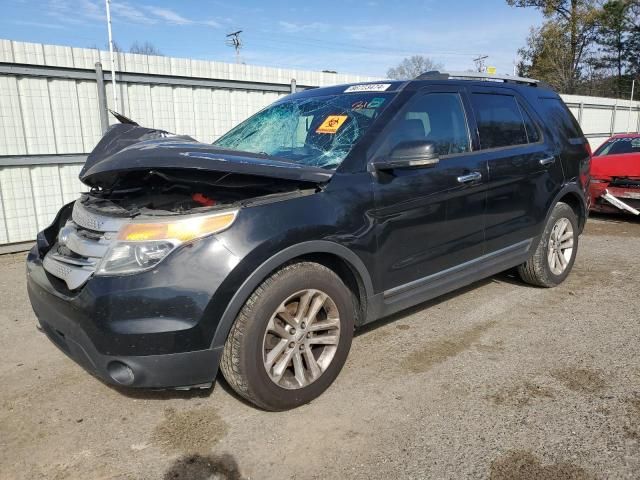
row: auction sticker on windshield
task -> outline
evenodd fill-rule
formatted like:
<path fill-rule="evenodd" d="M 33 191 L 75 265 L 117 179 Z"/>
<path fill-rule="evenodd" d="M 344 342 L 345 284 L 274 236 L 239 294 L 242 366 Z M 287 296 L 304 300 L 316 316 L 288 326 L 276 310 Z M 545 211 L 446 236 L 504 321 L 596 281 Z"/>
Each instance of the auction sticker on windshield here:
<path fill-rule="evenodd" d="M 345 115 L 330 115 L 325 119 L 321 125 L 317 128 L 316 133 L 320 133 L 335 134 L 345 121 L 348 117 Z"/>
<path fill-rule="evenodd" d="M 379 83 L 381 84 L 370 84 L 354 85 L 347 88 L 343 93 L 360 92 L 371 92 L 386 91 L 392 84 L 384 83 L 385 84 Z"/>

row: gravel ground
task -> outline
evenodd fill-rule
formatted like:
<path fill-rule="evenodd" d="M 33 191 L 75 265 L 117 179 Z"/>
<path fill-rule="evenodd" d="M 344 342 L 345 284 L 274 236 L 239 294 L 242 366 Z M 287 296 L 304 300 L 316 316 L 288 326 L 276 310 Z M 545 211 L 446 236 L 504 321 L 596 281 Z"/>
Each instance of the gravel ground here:
<path fill-rule="evenodd" d="M 573 272 L 564 284 L 552 290 L 528 287 L 509 274 L 499 275 L 366 328 L 356 335 L 348 362 L 334 385 L 315 402 L 288 413 L 266 413 L 240 401 L 220 379 L 211 392 L 134 392 L 112 389 L 84 372 L 37 332 L 25 290 L 23 255 L 0 256 L 0 353 L 0 479 L 76 478 L 81 479 L 330 478 L 434 478 L 549 479 L 640 478 L 640 221 L 600 217 L 589 220 Z"/>

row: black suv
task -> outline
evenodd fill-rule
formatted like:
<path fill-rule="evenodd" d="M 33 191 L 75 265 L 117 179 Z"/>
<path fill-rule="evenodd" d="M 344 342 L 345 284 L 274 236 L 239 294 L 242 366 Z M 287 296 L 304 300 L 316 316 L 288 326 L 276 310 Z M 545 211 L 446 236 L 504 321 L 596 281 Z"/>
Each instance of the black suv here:
<path fill-rule="evenodd" d="M 136 387 L 171 388 L 211 387 L 220 365 L 227 382 L 242 396 L 266 410 L 289 409 L 313 400 L 333 382 L 348 356 L 354 328 L 515 266 L 525 282 L 549 288 L 563 281 L 572 268 L 587 215 L 590 148 L 573 117 L 555 91 L 534 80 L 510 77 L 456 75 L 432 72 L 406 82 L 392 81 L 311 89 L 285 97 L 246 120 L 211 145 L 139 126 L 122 115 L 89 156 L 79 177 L 91 190 L 61 210 L 52 225 L 40 233 L 27 261 L 28 293 L 43 332 L 69 356 L 107 383 Z"/>

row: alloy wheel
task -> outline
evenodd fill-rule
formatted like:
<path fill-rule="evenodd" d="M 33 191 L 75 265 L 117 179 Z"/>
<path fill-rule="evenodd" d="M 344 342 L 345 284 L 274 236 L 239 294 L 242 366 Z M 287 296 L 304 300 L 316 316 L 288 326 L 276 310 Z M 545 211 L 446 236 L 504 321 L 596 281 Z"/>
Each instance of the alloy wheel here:
<path fill-rule="evenodd" d="M 324 292 L 314 289 L 306 289 L 295 293 L 282 302 L 271 316 L 264 333 L 263 344 L 263 357 L 264 367 L 270 379 L 279 386 L 288 389 L 299 389 L 307 386 L 317 380 L 330 365 L 336 353 L 340 337 L 340 321 L 338 309 L 334 301 Z"/>
<path fill-rule="evenodd" d="M 566 269 L 572 257 L 574 241 L 574 233 L 572 225 L 569 219 L 563 217 L 557 220 L 552 229 L 549 240 L 548 247 L 548 261 L 551 272 L 555 275 L 561 275 Z"/>

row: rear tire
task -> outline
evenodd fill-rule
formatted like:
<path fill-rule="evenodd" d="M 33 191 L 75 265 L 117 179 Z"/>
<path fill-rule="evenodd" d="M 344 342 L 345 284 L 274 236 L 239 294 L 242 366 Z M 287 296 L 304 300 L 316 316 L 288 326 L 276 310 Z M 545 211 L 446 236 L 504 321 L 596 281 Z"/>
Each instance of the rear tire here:
<path fill-rule="evenodd" d="M 356 302 L 353 294 L 333 271 L 319 264 L 308 262 L 289 264 L 273 274 L 257 287 L 236 318 L 225 344 L 221 361 L 221 370 L 229 385 L 241 396 L 261 408 L 272 411 L 288 410 L 310 402 L 326 390 L 336 378 L 345 362 L 350 349 L 353 333 Z"/>
<path fill-rule="evenodd" d="M 529 260 L 518 267 L 518 273 L 523 281 L 532 285 L 549 288 L 554 287 L 563 282 L 571 271 L 576 257 L 578 246 L 578 233 L 579 229 L 577 216 L 572 208 L 563 202 L 559 202 L 555 206 L 551 214 L 536 250 Z"/>

